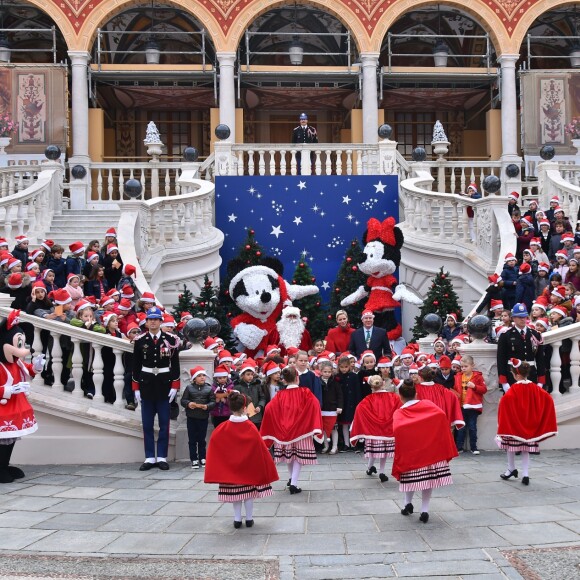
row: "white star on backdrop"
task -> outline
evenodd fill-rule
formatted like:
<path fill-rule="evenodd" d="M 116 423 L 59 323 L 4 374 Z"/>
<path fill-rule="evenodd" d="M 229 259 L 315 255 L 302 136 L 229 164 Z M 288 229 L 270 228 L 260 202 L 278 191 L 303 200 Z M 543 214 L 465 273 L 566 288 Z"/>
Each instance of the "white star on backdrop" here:
<path fill-rule="evenodd" d="M 349 213 L 346 217 L 346 219 L 347 219 L 352 222 L 352 221 L 354 218 L 354 216 L 353 215 Z"/>
<path fill-rule="evenodd" d="M 307 187 L 305 182 L 301 181 L 300 181 L 298 185 L 299 189 L 302 190 L 306 188 Z"/>
<path fill-rule="evenodd" d="M 293 221 L 297 226 L 301 224 L 302 222 L 302 218 L 298 216 L 296 216 Z"/>
<path fill-rule="evenodd" d="M 385 193 L 385 187 L 387 186 L 381 183 L 383 182 L 379 181 L 379 183 L 374 185 L 376 192 L 374 193 L 380 193 L 378 192 Z"/>
<path fill-rule="evenodd" d="M 279 226 L 272 226 L 272 230 L 271 235 L 275 235 L 278 240 L 279 235 L 280 235 L 284 233 L 281 229 L 281 225 Z"/>
<path fill-rule="evenodd" d="M 315 212 L 315 213 L 319 211 L 320 208 L 315 204 L 311 209 Z"/>
<path fill-rule="evenodd" d="M 320 214 L 321 217 L 324 217 L 326 215 L 324 211 L 321 211 Z"/>
<path fill-rule="evenodd" d="M 253 187 L 250 187 L 248 190 L 248 194 L 249 192 L 252 196 L 256 191 L 257 190 Z"/>
<path fill-rule="evenodd" d="M 324 290 L 328 290 L 330 287 L 329 283 L 326 281 L 325 281 L 321 284 L 321 288 Z"/>
<path fill-rule="evenodd" d="M 303 249 L 301 253 L 302 256 L 306 256 L 310 253 L 305 249 Z"/>
<path fill-rule="evenodd" d="M 343 203 L 348 205 L 351 200 L 351 198 L 347 195 L 348 196 L 343 196 L 342 200 L 342 204 Z"/>
<path fill-rule="evenodd" d="M 228 215 L 228 222 L 234 222 L 234 224 L 237 218 L 237 216 L 236 215 L 232 213 L 233 214 Z"/>

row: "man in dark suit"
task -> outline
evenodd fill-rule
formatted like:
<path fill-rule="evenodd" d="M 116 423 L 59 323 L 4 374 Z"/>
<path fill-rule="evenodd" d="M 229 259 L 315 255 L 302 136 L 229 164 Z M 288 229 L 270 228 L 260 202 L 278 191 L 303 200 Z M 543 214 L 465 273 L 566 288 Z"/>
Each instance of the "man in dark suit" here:
<path fill-rule="evenodd" d="M 318 143 L 318 137 L 316 129 L 308 124 L 308 117 L 306 113 L 301 113 L 299 120 L 299 125 L 293 129 L 292 138 L 292 143 L 296 144 L 309 143 Z M 297 173 L 301 174 L 301 154 L 299 151 L 296 156 L 297 162 Z M 311 156 L 311 165 L 313 164 L 314 158 L 314 154 L 312 151 Z"/>
<path fill-rule="evenodd" d="M 155 306 L 147 311 L 146 316 L 148 331 L 135 339 L 134 344 L 132 379 L 132 386 L 137 403 L 141 404 L 143 430 L 145 449 L 145 462 L 140 466 L 140 471 L 147 471 L 154 467 L 164 470 L 170 469 L 167 460 L 169 441 L 170 405 L 175 398 L 180 386 L 179 375 L 180 371 L 179 360 L 179 340 L 174 336 L 161 331 L 160 326 L 163 318 L 161 310 Z M 159 422 L 159 433 L 156 447 L 154 424 L 156 414 Z"/>
<path fill-rule="evenodd" d="M 384 356 L 392 356 L 389 340 L 385 329 L 373 326 L 374 322 L 374 313 L 369 310 L 364 310 L 361 317 L 363 326 L 352 333 L 349 345 L 349 352 L 353 353 L 358 359 L 365 350 L 372 350 L 377 360 Z"/>

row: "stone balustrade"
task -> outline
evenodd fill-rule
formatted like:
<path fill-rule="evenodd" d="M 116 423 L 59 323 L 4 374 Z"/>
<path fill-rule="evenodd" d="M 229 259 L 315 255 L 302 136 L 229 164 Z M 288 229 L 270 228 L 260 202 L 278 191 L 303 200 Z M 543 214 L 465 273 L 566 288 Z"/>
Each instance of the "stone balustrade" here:
<path fill-rule="evenodd" d="M 545 161 L 537 165 L 539 196 L 539 203 L 541 208 L 545 209 L 549 208 L 549 202 L 552 196 L 557 195 L 560 200 L 560 205 L 564 210 L 566 216 L 569 216 L 572 223 L 576 222 L 577 217 L 580 206 L 580 187 L 578 184 L 578 173 L 573 166 L 566 164 L 559 164 L 553 161 Z"/>
<path fill-rule="evenodd" d="M 7 239 L 26 234 L 33 241 L 42 238 L 45 232 L 49 229 L 52 216 L 62 211 L 62 178 L 63 168 L 59 163 L 47 162 L 39 167 L 40 171 L 36 175 L 28 177 L 29 183 L 25 188 L 3 195 L 0 199 L 0 234 Z M 9 180 L 18 173 L 3 173 L 3 175 L 10 175 Z M 24 173 L 22 178 L 24 186 Z"/>
<path fill-rule="evenodd" d="M 421 165 L 430 169 L 433 175 L 437 175 L 437 181 L 436 185 L 437 191 L 455 194 L 460 194 L 465 192 L 470 183 L 475 183 L 481 192 L 481 184 L 487 176 L 492 175 L 501 176 L 501 161 L 449 161 L 444 159 L 440 161 L 433 161 L 425 162 Z"/>
<path fill-rule="evenodd" d="M 41 166 L 37 164 L 32 165 L 15 165 L 0 169 L 0 197 L 3 198 L 19 193 L 33 184 L 36 180 L 41 170 Z"/>

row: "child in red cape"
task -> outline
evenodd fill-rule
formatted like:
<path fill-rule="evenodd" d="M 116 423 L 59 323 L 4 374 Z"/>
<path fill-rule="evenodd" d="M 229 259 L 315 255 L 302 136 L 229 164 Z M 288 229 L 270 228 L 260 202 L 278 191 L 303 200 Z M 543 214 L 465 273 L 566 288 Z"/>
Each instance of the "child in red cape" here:
<path fill-rule="evenodd" d="M 529 468 L 530 454 L 539 453 L 539 442 L 553 436 L 557 435 L 557 423 L 554 402 L 551 396 L 536 384 L 527 380 L 530 370 L 530 366 L 527 362 L 512 358 L 509 362 L 516 382 L 512 385 L 500 401 L 498 411 L 498 430 L 496 440 L 500 448 L 507 451 L 508 468 L 500 477 L 505 480 L 518 477 L 518 471 L 515 467 L 515 454 L 520 450 L 522 461 L 522 484 L 529 485 Z"/>
<path fill-rule="evenodd" d="M 427 524 L 429 517 L 429 504 L 433 488 L 453 484 L 448 462 L 458 455 L 445 413 L 430 401 L 416 399 L 415 385 L 408 379 L 399 387 L 399 395 L 403 404 L 401 408 L 395 411 L 393 418 L 393 430 L 396 443 L 392 474 L 400 483 L 400 489 L 405 495 L 405 506 L 400 512 L 406 516 L 414 512 L 412 501 L 415 490 L 422 490 L 422 503 L 420 521 Z"/>
<path fill-rule="evenodd" d="M 301 493 L 302 489 L 297 486 L 301 466 L 307 464 L 317 464 L 316 454 L 313 442 L 313 436 L 318 442 L 323 443 L 321 409 L 318 399 L 308 388 L 298 386 L 298 371 L 293 367 L 285 367 L 282 372 L 282 379 L 287 384 L 286 388 L 280 391 L 265 408 L 260 434 L 268 446 L 274 445 L 274 458 L 276 463 L 287 462 L 290 478 L 287 485 L 291 494 Z"/>
<path fill-rule="evenodd" d="M 385 390 L 385 383 L 379 375 L 368 376 L 368 384 L 371 389 L 371 394 L 366 397 L 358 404 L 350 431 L 351 435 L 350 440 L 354 447 L 359 439 L 364 439 L 364 454 L 368 461 L 366 474 L 370 476 L 378 472 L 374 465 L 375 459 L 379 459 L 379 477 L 381 482 L 387 482 L 388 478 L 385 473 L 385 466 L 387 457 L 394 457 L 395 441 L 393 434 L 393 414 L 402 405 L 399 396 L 394 393 Z"/>
<path fill-rule="evenodd" d="M 234 528 L 240 528 L 242 524 L 242 501 L 245 505 L 246 527 L 253 527 L 253 499 L 272 495 L 271 483 L 279 479 L 276 467 L 254 424 L 249 421 L 246 413 L 247 401 L 246 396 L 236 391 L 231 391 L 227 398 L 231 414 L 228 420 L 220 424 L 212 433 L 208 447 L 206 468 L 204 478 L 204 483 L 219 483 L 218 500 L 234 504 Z"/>

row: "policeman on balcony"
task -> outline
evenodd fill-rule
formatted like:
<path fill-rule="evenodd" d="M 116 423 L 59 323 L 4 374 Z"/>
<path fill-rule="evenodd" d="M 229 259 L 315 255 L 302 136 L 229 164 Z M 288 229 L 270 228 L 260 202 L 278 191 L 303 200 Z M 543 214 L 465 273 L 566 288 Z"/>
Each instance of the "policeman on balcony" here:
<path fill-rule="evenodd" d="M 134 350 L 132 380 L 132 386 L 136 400 L 141 406 L 145 453 L 145 462 L 139 467 L 140 471 L 147 471 L 155 467 L 164 470 L 170 469 L 167 461 L 169 441 L 170 407 L 178 392 L 180 384 L 179 377 L 180 370 L 179 361 L 179 341 L 176 337 L 161 331 L 160 326 L 163 318 L 161 310 L 155 306 L 147 310 L 146 321 L 148 330 L 134 341 Z M 157 445 L 155 445 L 154 423 L 157 414 L 159 429 Z"/>
<path fill-rule="evenodd" d="M 292 140 L 292 144 L 300 144 L 304 143 L 308 144 L 313 143 L 318 143 L 318 137 L 316 129 L 308 124 L 308 117 L 306 113 L 301 113 L 299 119 L 299 125 L 293 129 Z M 297 155 L 297 171 L 300 175 L 301 159 L 301 155 L 300 151 Z M 314 154 L 311 152 L 311 162 L 314 158 Z"/>

